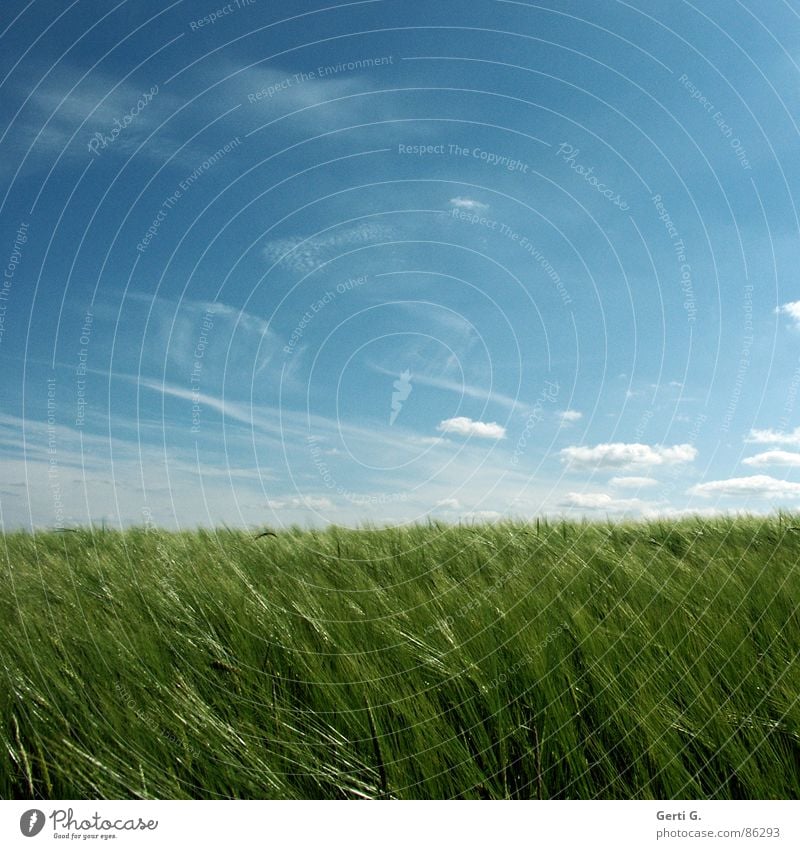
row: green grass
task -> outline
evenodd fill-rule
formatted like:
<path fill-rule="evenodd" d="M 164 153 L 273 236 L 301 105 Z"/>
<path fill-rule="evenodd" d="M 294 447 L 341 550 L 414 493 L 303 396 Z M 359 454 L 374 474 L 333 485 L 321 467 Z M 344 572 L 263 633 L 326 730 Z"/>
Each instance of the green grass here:
<path fill-rule="evenodd" d="M 783 516 L 618 524 L 507 524 L 458 528 L 439 524 L 392 529 L 288 531 L 256 541 L 244 532 L 79 531 L 72 533 L 9 534 L 3 538 L 4 590 L 0 604 L 0 737 L 0 797 L 72 798 L 796 798 L 800 792 L 800 569 L 800 536 Z"/>

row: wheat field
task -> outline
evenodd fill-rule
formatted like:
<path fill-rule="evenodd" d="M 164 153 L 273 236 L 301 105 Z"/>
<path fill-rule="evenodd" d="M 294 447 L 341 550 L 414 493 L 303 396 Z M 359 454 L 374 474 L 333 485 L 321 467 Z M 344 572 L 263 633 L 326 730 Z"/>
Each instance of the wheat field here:
<path fill-rule="evenodd" d="M 487 525 L 307 530 L 294 528 L 264 537 L 229 529 L 173 533 L 144 529 L 6 534 L 3 538 L 2 658 L 0 795 L 5 798 L 403 798 L 407 799 L 796 798 L 800 792 L 800 537 L 789 515 L 627 523 L 507 522 Z"/>

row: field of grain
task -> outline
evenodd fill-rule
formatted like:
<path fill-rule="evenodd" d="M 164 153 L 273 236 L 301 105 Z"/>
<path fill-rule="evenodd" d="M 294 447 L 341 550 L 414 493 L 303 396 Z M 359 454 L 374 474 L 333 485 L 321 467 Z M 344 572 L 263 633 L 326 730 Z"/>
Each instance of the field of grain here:
<path fill-rule="evenodd" d="M 391 529 L 287 530 L 255 540 L 253 534 L 230 530 L 172 533 L 142 529 L 7 534 L 2 540 L 0 736 L 0 795 L 4 798 L 562 798 L 796 798 L 800 792 L 800 535 L 791 516 L 634 523 L 504 523 L 461 527 L 433 524 Z"/>

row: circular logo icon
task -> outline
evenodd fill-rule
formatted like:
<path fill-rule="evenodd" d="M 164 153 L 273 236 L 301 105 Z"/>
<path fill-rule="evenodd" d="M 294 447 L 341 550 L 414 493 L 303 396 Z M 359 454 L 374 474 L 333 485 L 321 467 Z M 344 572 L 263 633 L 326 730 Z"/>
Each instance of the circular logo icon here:
<path fill-rule="evenodd" d="M 20 829 L 23 835 L 30 837 L 38 835 L 44 827 L 45 821 L 45 815 L 41 810 L 35 809 L 31 809 L 22 814 L 20 821 Z"/>

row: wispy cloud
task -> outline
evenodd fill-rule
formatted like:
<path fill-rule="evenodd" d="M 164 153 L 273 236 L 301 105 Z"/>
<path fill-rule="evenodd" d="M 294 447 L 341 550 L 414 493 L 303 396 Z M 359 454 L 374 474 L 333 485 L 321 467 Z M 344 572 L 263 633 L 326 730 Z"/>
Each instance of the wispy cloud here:
<path fill-rule="evenodd" d="M 243 105 L 257 120 L 263 117 L 262 126 L 267 125 L 265 132 L 283 132 L 297 127 L 304 135 L 332 123 L 342 126 L 370 121 L 375 122 L 380 133 L 380 120 L 396 115 L 399 107 L 389 98 L 369 94 L 372 89 L 379 89 L 383 86 L 382 72 L 392 70 L 389 65 L 372 68 L 367 71 L 345 71 L 314 79 L 298 79 L 297 70 L 274 65 L 243 68 L 228 62 L 224 64 L 225 73 L 219 73 L 218 78 L 226 77 L 226 87 L 240 99 L 244 91 Z M 250 100 L 250 95 L 255 97 L 255 103 Z"/>
<path fill-rule="evenodd" d="M 495 422 L 486 422 L 476 421 L 468 417 L 462 416 L 443 420 L 436 429 L 445 433 L 453 433 L 461 435 L 492 439 L 504 439 L 506 435 L 506 428 Z"/>
<path fill-rule="evenodd" d="M 787 432 L 776 431 L 771 429 L 752 429 L 744 442 L 759 444 L 786 445 L 800 446 L 800 427 L 796 427 L 793 431 Z"/>
<path fill-rule="evenodd" d="M 678 508 L 670 506 L 654 506 L 652 507 L 644 507 L 641 511 L 640 516 L 645 519 L 678 519 L 686 517 L 690 517 L 701 516 L 711 518 L 718 516 L 727 515 L 729 511 L 716 507 L 694 507 Z"/>
<path fill-rule="evenodd" d="M 781 466 L 796 467 L 800 466 L 800 453 L 780 450 L 770 450 L 747 458 L 742 461 L 744 465 L 757 467 L 764 466 Z"/>
<path fill-rule="evenodd" d="M 203 392 L 195 391 L 188 387 L 182 387 L 153 379 L 128 375 L 116 375 L 117 379 L 125 380 L 142 388 L 167 396 L 182 400 L 214 410 L 226 417 L 252 427 L 257 421 L 253 409 L 239 403 L 225 400 Z"/>
<path fill-rule="evenodd" d="M 396 236 L 395 229 L 385 224 L 366 221 L 353 226 L 341 228 L 329 233 L 309 237 L 297 236 L 274 239 L 268 242 L 263 249 L 264 257 L 272 264 L 278 263 L 296 273 L 307 274 L 353 247 L 393 240 Z"/>
<path fill-rule="evenodd" d="M 114 140 L 103 149 L 102 156 L 128 156 L 140 146 L 139 155 L 163 162 L 181 146 L 176 136 L 170 139 L 168 126 L 142 146 L 143 141 L 183 105 L 183 101 L 168 92 L 159 89 L 153 95 L 151 82 L 138 83 L 131 79 L 123 81 L 100 72 L 94 72 L 71 91 L 80 76 L 80 69 L 65 67 L 57 74 L 51 75 L 31 92 L 26 89 L 24 95 L 30 94 L 27 107 L 19 117 L 16 131 L 11 138 L 20 152 L 35 138 L 34 151 L 51 157 L 63 154 L 73 159 L 90 159 L 89 141 L 97 134 Z M 191 161 L 184 156 L 180 164 L 187 168 Z"/>
<path fill-rule="evenodd" d="M 176 380 L 191 373 L 196 363 L 200 360 L 203 387 L 219 389 L 230 375 L 259 375 L 266 371 L 282 347 L 283 341 L 264 318 L 242 308 L 219 301 L 209 301 L 184 298 L 180 300 L 143 293 L 127 293 L 116 342 L 121 342 L 122 334 L 139 334 L 146 320 L 147 334 L 142 357 L 143 369 L 151 373 L 162 373 L 166 364 L 168 377 Z M 117 319 L 117 310 L 107 305 L 100 305 L 94 309 L 97 316 L 109 319 L 113 326 Z M 279 370 L 270 370 L 269 375 L 278 380 Z"/>
<path fill-rule="evenodd" d="M 485 210 L 489 209 L 489 205 L 471 198 L 458 196 L 449 200 L 451 207 L 472 211 Z"/>
<path fill-rule="evenodd" d="M 562 425 L 568 425 L 576 422 L 583 418 L 583 413 L 579 411 L 571 409 L 567 409 L 558 413 L 559 418 Z"/>
<path fill-rule="evenodd" d="M 690 494 L 704 496 L 718 495 L 731 496 L 779 497 L 795 497 L 800 496 L 800 483 L 788 481 L 765 475 L 756 475 L 751 476 L 712 481 L 696 485 L 689 490 Z"/>
<path fill-rule="evenodd" d="M 509 410 L 524 413 L 528 412 L 531 408 L 521 400 L 491 389 L 469 384 L 456 380 L 428 375 L 415 373 L 414 380 L 416 385 L 439 389 L 459 395 L 494 404 Z M 389 376 L 393 376 L 395 372 L 382 366 L 372 365 L 376 372 Z"/>
<path fill-rule="evenodd" d="M 504 517 L 500 512 L 491 510 L 474 510 L 462 514 L 461 519 L 468 522 L 473 522 L 480 523 L 487 522 L 492 523 L 500 520 Z"/>
<path fill-rule="evenodd" d="M 607 493 L 599 492 L 569 492 L 559 504 L 563 507 L 591 510 L 621 511 L 634 510 L 641 510 L 644 503 L 638 499 L 618 499 Z"/>
<path fill-rule="evenodd" d="M 580 468 L 631 468 L 678 464 L 690 462 L 695 459 L 697 451 L 690 443 L 671 446 L 651 445 L 636 443 L 602 443 L 595 446 L 570 446 L 561 450 L 560 454 L 564 462 L 573 467 Z"/>
<path fill-rule="evenodd" d="M 334 505 L 327 497 L 307 496 L 300 497 L 294 496 L 289 498 L 279 499 L 267 499 L 267 507 L 276 511 L 283 510 L 288 510 L 307 509 L 316 510 L 331 509 Z"/>
<path fill-rule="evenodd" d="M 619 476 L 610 478 L 609 484 L 613 487 L 621 489 L 637 489 L 656 486 L 659 482 L 655 479 L 650 477 L 624 476 Z"/>
<path fill-rule="evenodd" d="M 114 377 L 136 384 L 145 389 L 207 408 L 216 411 L 227 420 L 238 422 L 258 431 L 260 445 L 267 438 L 272 438 L 283 450 L 289 446 L 304 446 L 309 438 L 325 443 L 346 434 L 349 439 L 357 441 L 362 449 L 368 444 L 385 455 L 387 450 L 397 449 L 409 453 L 408 436 L 395 428 L 397 435 L 393 436 L 388 426 L 382 431 L 347 423 L 341 420 L 314 414 L 310 415 L 287 408 L 253 404 L 216 396 L 164 381 L 130 375 L 119 375 Z M 325 453 L 332 456 L 334 450 L 326 448 Z"/>
<path fill-rule="evenodd" d="M 795 301 L 786 303 L 776 308 L 776 312 L 788 316 L 794 324 L 795 329 L 800 329 L 800 301 Z"/>
<path fill-rule="evenodd" d="M 119 438 L 115 423 L 106 421 L 106 432 L 94 433 L 59 424 L 0 416 L 0 451 L 2 455 L 4 485 L 17 488 L 13 498 L 3 498 L 3 521 L 6 526 L 60 526 L 104 520 L 124 525 L 144 523 L 146 515 L 159 524 L 169 526 L 255 522 L 263 515 L 263 507 L 250 509 L 243 506 L 261 492 L 264 482 L 272 479 L 271 471 L 252 463 L 242 463 L 239 450 L 248 444 L 232 435 L 226 447 L 200 436 L 201 444 L 164 444 L 166 429 L 151 433 L 146 422 L 139 421 L 137 438 Z M 20 433 L 25 433 L 25 454 L 19 450 Z"/>

